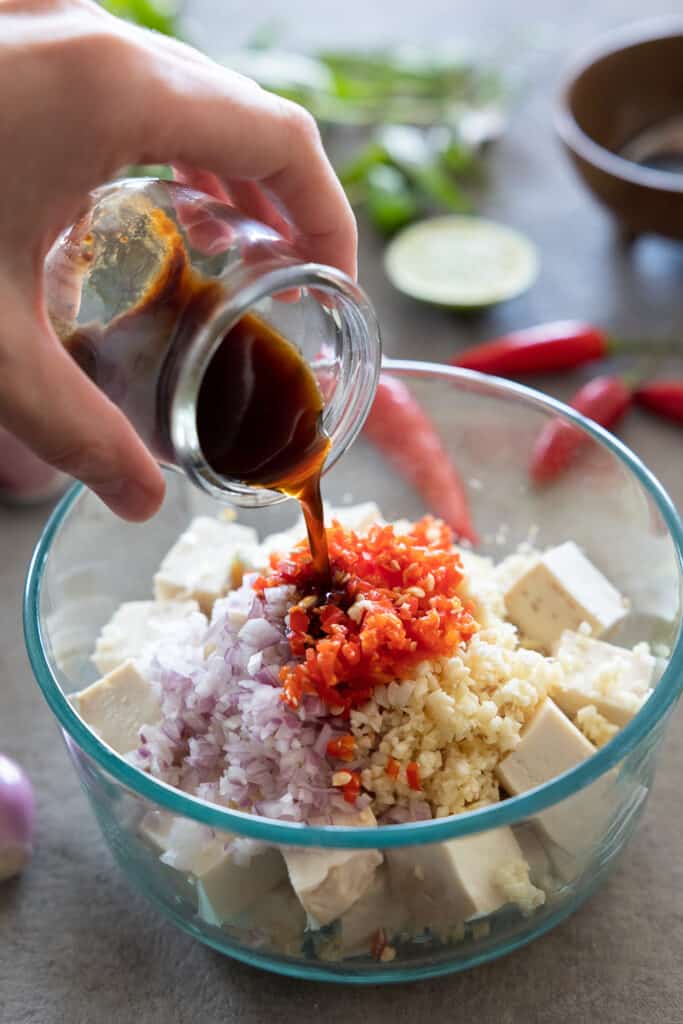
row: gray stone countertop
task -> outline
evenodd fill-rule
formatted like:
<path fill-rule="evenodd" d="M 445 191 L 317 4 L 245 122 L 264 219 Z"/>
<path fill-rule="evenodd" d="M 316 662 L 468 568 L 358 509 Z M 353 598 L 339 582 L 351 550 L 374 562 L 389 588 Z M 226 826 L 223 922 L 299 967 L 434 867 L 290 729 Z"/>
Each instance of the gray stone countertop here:
<path fill-rule="evenodd" d="M 178 932 L 131 892 L 106 850 L 71 769 L 51 715 L 30 675 L 20 624 L 20 598 L 27 562 L 47 512 L 1 509 L 0 522 L 0 748 L 28 765 L 39 803 L 36 857 L 22 880 L 0 888 L 0 1022 L 6 1024 L 186 1024 L 238 1021 L 247 1024 L 356 1024 L 415 1024 L 424 1020 L 496 1024 L 679 1024 L 683 1021 L 683 844 L 681 840 L 682 713 L 674 713 L 661 758 L 661 767 L 642 825 L 606 885 L 575 915 L 543 939 L 499 961 L 461 975 L 396 988 L 344 988 L 271 976 L 223 958 Z M 346 0 L 333 6 L 290 0 L 283 15 L 291 45 L 374 44 L 399 39 L 428 43 L 446 36 L 470 35 L 529 66 L 528 81 L 514 109 L 509 131 L 492 156 L 484 211 L 526 231 L 540 247 L 543 270 L 528 295 L 471 320 L 418 305 L 394 292 L 383 275 L 380 242 L 366 224 L 361 224 L 361 278 L 379 312 L 388 353 L 444 361 L 461 345 L 535 322 L 579 316 L 628 335 L 683 337 L 683 246 L 648 238 L 624 249 L 608 219 L 576 182 L 553 135 L 550 106 L 567 56 L 601 30 L 642 16 L 674 12 L 663 0 L 644 6 L 635 0 L 480 2 Z M 197 39 L 215 54 L 238 46 L 257 25 L 282 12 L 276 0 L 258 3 L 194 0 L 188 10 Z M 620 432 L 683 507 L 682 441 L 681 429 L 634 412 Z M 571 394 L 585 374 L 538 382 L 560 398 Z M 683 375 L 683 358 L 661 369 Z M 520 57 L 530 39 L 538 45 L 532 56 Z"/>

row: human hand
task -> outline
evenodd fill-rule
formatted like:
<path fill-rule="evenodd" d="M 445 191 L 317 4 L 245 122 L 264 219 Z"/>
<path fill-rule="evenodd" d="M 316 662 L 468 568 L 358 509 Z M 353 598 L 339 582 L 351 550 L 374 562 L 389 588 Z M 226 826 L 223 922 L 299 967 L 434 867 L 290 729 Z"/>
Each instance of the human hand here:
<path fill-rule="evenodd" d="M 284 232 L 304 258 L 336 266 L 356 276 L 356 228 L 346 197 L 324 153 L 315 122 L 301 107 L 267 92 L 246 77 L 222 68 L 186 45 L 115 19 L 90 0 L 0 0 L 0 153 L 0 409 L 0 423 L 48 463 L 84 481 L 115 512 L 131 520 L 144 520 L 155 512 L 163 498 L 163 478 L 155 462 L 121 412 L 88 380 L 58 341 L 45 311 L 42 262 L 59 233 L 82 214 L 89 193 L 127 164 L 170 163 L 180 168 L 183 180 L 230 199 L 238 208 Z"/>

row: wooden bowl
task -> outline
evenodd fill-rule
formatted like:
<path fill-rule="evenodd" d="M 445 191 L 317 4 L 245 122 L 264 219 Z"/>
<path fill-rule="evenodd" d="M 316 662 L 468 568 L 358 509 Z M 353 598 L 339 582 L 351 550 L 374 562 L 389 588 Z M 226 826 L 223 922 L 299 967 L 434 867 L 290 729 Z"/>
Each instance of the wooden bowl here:
<path fill-rule="evenodd" d="M 683 240 L 683 149 L 681 153 L 681 173 L 653 168 L 626 158 L 625 152 L 644 134 L 666 123 L 679 125 L 683 133 L 683 18 L 677 17 L 636 24 L 609 36 L 579 62 L 570 73 L 563 89 L 556 117 L 557 130 L 582 179 L 598 200 L 612 212 L 629 234 L 652 233 Z"/>

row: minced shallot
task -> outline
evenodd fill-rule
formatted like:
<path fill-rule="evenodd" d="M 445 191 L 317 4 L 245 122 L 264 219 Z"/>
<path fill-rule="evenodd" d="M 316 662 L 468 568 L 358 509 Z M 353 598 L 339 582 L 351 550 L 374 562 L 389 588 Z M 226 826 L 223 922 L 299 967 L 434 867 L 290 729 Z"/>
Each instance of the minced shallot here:
<path fill-rule="evenodd" d="M 320 700 L 308 695 L 296 711 L 283 702 L 278 672 L 292 658 L 286 637 L 288 608 L 297 601 L 293 587 L 276 587 L 258 595 L 251 589 L 255 576 L 247 575 L 240 588 L 216 602 L 208 629 L 196 628 L 173 644 L 167 641 L 152 656 L 146 669 L 161 698 L 162 719 L 159 725 L 142 729 L 140 747 L 133 756 L 137 765 L 166 782 L 209 801 L 269 817 L 295 821 L 329 821 L 353 810 L 331 783 L 330 765 L 326 755 L 327 743 L 348 731 L 347 723 L 332 716 Z M 362 794 L 354 806 L 356 810 L 368 805 L 371 797 Z"/>

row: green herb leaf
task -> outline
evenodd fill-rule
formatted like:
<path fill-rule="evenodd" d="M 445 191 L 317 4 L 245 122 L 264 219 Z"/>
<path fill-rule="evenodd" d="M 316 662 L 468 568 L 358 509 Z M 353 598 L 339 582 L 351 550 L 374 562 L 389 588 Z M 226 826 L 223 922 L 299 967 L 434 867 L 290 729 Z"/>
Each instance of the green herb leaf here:
<path fill-rule="evenodd" d="M 179 13 L 179 6 L 176 0 L 100 0 L 102 6 L 113 14 L 142 26 L 170 36 L 177 37 L 181 36 Z"/>
<path fill-rule="evenodd" d="M 387 163 L 388 157 L 385 148 L 377 142 L 373 141 L 357 155 L 354 159 L 339 170 L 338 174 L 343 187 L 348 188 L 365 181 L 370 171 L 380 165 Z"/>
<path fill-rule="evenodd" d="M 421 213 L 420 205 L 406 177 L 394 167 L 379 164 L 370 169 L 367 179 L 367 211 L 375 226 L 385 234 L 391 234 L 412 221 Z"/>
<path fill-rule="evenodd" d="M 172 169 L 169 165 L 130 165 L 122 170 L 118 177 L 125 178 L 130 178 L 149 177 L 167 180 L 173 180 L 174 177 Z"/>
<path fill-rule="evenodd" d="M 410 177 L 417 191 L 423 195 L 426 200 L 451 212 L 460 213 L 469 212 L 472 208 L 470 202 L 456 183 L 448 174 L 437 165 L 417 168 L 410 173 Z"/>

